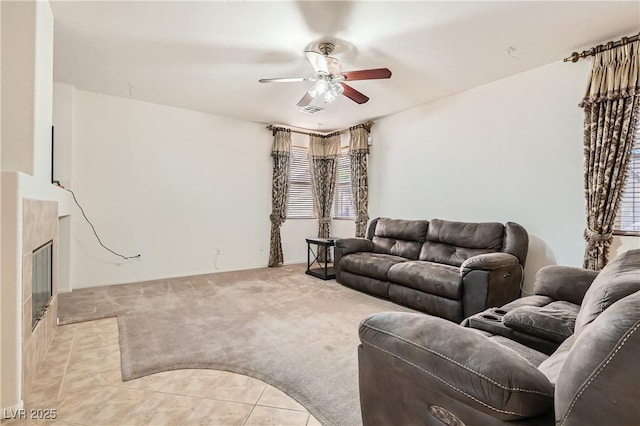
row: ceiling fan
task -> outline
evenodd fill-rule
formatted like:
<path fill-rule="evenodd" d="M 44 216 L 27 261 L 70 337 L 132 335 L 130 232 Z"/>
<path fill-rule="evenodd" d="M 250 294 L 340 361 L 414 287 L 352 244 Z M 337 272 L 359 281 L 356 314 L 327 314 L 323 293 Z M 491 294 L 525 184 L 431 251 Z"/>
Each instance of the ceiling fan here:
<path fill-rule="evenodd" d="M 329 56 L 335 50 L 335 45 L 330 42 L 320 42 L 318 47 L 319 52 L 306 50 L 305 54 L 315 71 L 315 76 L 311 77 L 278 78 L 260 79 L 259 83 L 284 82 L 298 82 L 309 81 L 316 82 L 297 104 L 300 108 L 307 106 L 316 98 L 322 96 L 325 102 L 332 102 L 341 94 L 359 104 L 365 103 L 369 100 L 367 96 L 344 82 L 349 81 L 375 79 L 387 79 L 391 77 L 391 71 L 387 68 L 361 70 L 342 72 L 340 63 L 337 58 Z"/>

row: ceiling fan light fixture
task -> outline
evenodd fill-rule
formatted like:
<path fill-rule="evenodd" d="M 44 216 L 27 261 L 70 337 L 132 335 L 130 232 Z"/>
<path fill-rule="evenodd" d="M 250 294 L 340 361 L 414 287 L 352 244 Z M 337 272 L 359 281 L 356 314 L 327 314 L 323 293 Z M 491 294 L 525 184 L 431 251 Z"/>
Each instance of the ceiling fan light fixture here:
<path fill-rule="evenodd" d="M 315 98 L 316 97 L 328 91 L 329 89 L 329 83 L 325 80 L 320 78 L 308 92 L 311 96 Z"/>
<path fill-rule="evenodd" d="M 344 91 L 342 84 L 338 83 L 333 83 L 333 81 L 330 85 L 329 89 L 324 93 L 324 101 L 327 103 L 333 102 L 337 97 L 341 95 Z"/>
<path fill-rule="evenodd" d="M 325 103 L 329 103 L 334 101 L 336 99 L 336 95 L 332 92 L 331 91 L 327 91 L 324 95 L 324 99 Z"/>
<path fill-rule="evenodd" d="M 324 97 L 324 101 L 327 103 L 333 102 L 337 97 L 337 95 L 333 90 L 329 90 L 325 92 Z"/>

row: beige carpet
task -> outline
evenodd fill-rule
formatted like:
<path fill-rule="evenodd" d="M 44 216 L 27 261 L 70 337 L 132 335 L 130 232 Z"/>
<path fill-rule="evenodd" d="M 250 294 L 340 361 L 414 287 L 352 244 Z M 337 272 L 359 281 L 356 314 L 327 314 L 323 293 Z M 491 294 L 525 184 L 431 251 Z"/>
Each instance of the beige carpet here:
<path fill-rule="evenodd" d="M 123 380 L 127 380 L 167 370 L 187 368 L 206 368 L 226 370 L 248 375 L 265 381 L 284 391 L 304 406 L 324 425 L 361 425 L 357 367 L 358 325 L 362 318 L 372 313 L 384 311 L 411 311 L 397 305 L 357 292 L 332 281 L 323 281 L 304 274 L 302 265 L 268 268 L 79 290 L 59 296 L 59 317 L 62 324 L 114 316 L 118 316 Z"/>

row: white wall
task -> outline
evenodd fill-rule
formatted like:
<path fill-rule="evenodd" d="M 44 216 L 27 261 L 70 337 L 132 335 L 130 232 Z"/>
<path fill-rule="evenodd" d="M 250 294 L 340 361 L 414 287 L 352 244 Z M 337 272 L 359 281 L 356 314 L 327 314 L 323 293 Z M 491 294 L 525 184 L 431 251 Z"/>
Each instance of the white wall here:
<path fill-rule="evenodd" d="M 2 106 L 3 135 L 1 164 L 2 170 L 20 171 L 33 175 L 34 165 L 34 146 L 33 127 L 35 69 L 35 38 L 36 2 L 0 2 L 0 6 L 3 10 L 0 28 L 2 32 L 2 59 L 1 57 L 3 95 L 1 100 Z"/>
<path fill-rule="evenodd" d="M 52 122 L 55 128 L 54 143 L 54 179 L 60 182 L 65 187 L 70 186 L 72 178 L 72 159 L 73 115 L 74 111 L 73 104 L 75 90 L 73 86 L 67 84 L 53 83 L 53 97 L 52 101 L 55 105 L 52 114 Z M 70 269 L 71 265 L 70 256 L 71 244 L 71 216 L 60 218 L 58 232 L 58 293 L 71 291 Z"/>
<path fill-rule="evenodd" d="M 48 1 L 36 3 L 35 61 L 34 84 L 34 104 L 33 135 L 34 139 L 33 176 L 39 181 L 46 184 L 51 183 L 51 138 L 53 81 L 52 83 L 53 67 L 53 17 Z"/>
<path fill-rule="evenodd" d="M 2 61 L 2 84 L 4 91 L 2 99 L 5 128 L 5 139 L 2 146 L 2 170 L 22 172 L 33 176 L 43 183 L 50 183 L 51 156 L 50 158 L 52 111 L 53 30 L 53 16 L 48 2 L 1 2 L 5 13 L 1 27 L 3 32 Z"/>
<path fill-rule="evenodd" d="M 382 216 L 401 218 L 436 218 L 464 221 L 515 221 L 524 226 L 530 234 L 530 248 L 526 269 L 525 287 L 530 289 L 535 271 L 547 264 L 582 266 L 584 216 L 582 157 L 582 128 L 583 114 L 578 104 L 584 92 L 590 66 L 587 60 L 576 64 L 554 63 L 417 107 L 379 120 L 373 128 L 373 143 L 370 160 L 370 179 L 371 217 Z"/>
<path fill-rule="evenodd" d="M 76 90 L 73 96 L 72 189 L 106 245 L 125 255 L 141 254 L 141 259 L 127 262 L 107 252 L 99 246 L 89 226 L 79 214 L 72 217 L 71 258 L 70 280 L 72 288 L 118 283 L 262 266 L 267 264 L 268 254 L 271 177 L 271 135 L 262 124 L 240 121 L 182 109 Z"/>
<path fill-rule="evenodd" d="M 72 148 L 74 100 L 75 89 L 71 85 L 54 82 L 53 87 L 53 97 L 55 104 L 52 118 L 55 129 L 54 142 L 54 178 L 59 181 L 62 185 L 66 186 L 70 184 L 72 179 Z"/>

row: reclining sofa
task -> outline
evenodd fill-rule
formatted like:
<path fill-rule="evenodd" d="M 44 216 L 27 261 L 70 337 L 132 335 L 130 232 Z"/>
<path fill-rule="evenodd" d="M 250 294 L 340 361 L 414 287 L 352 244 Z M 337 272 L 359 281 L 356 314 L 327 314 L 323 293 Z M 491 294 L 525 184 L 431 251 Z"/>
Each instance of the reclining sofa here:
<path fill-rule="evenodd" d="M 360 326 L 359 367 L 362 416 L 365 426 L 383 425 L 530 426 L 628 426 L 640 424 L 640 249 L 621 254 L 598 273 L 576 268 L 553 266 L 541 269 L 536 276 L 535 293 L 497 309 L 493 308 L 470 318 L 461 326 L 427 315 L 394 312 L 376 314 L 364 319 Z"/>
<path fill-rule="evenodd" d="M 334 266 L 337 281 L 347 286 L 406 306 L 424 312 L 457 322 L 490 306 L 500 306 L 519 297 L 528 246 L 528 235 L 523 227 L 515 223 L 469 223 L 440 220 L 403 220 L 378 217 L 370 222 L 365 238 L 340 239 L 336 241 Z"/>

